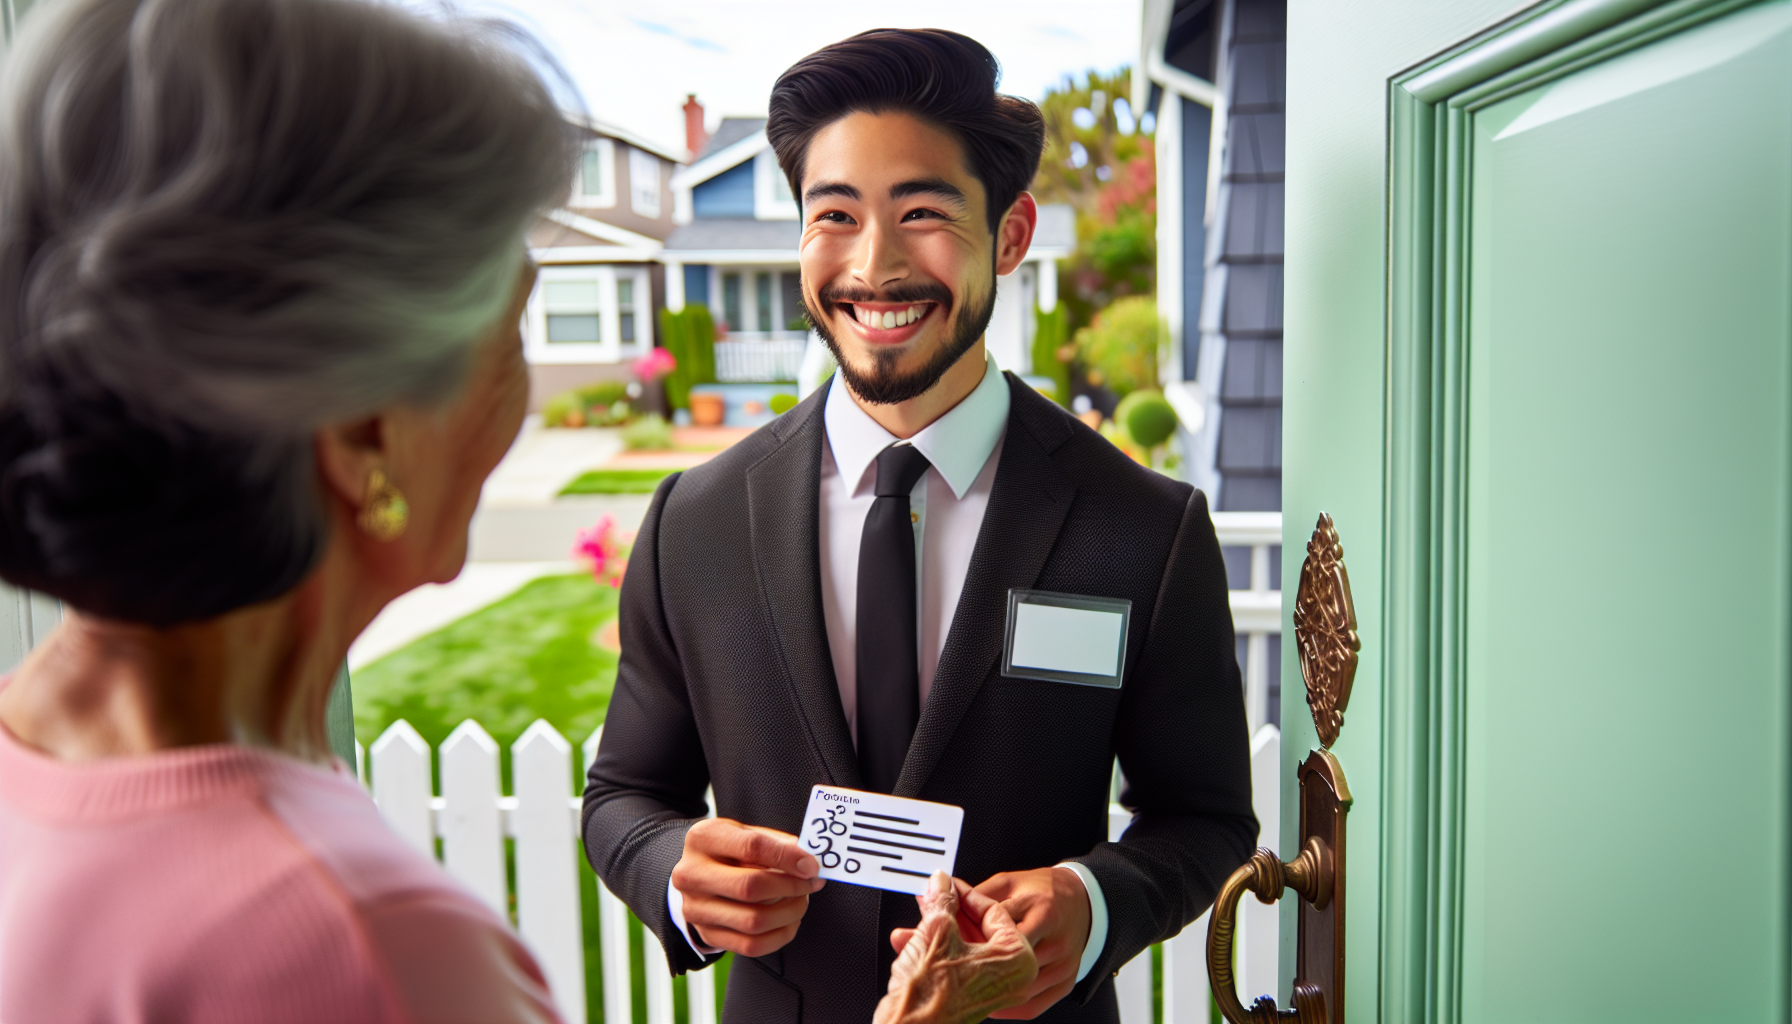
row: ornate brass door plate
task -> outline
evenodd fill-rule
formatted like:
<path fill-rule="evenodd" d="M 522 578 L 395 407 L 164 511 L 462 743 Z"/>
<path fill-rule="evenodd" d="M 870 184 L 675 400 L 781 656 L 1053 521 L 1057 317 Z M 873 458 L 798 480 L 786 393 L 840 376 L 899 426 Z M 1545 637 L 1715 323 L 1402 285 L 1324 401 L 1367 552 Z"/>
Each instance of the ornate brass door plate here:
<path fill-rule="evenodd" d="M 1341 730 L 1360 649 L 1342 546 L 1330 515 L 1321 513 L 1306 552 L 1293 616 L 1303 678 L 1321 747 L 1312 751 L 1296 771 L 1300 787 L 1300 852 L 1293 861 L 1283 863 L 1274 849 L 1261 848 L 1221 886 L 1211 917 L 1207 956 L 1215 1000 L 1223 1016 L 1233 1024 L 1269 1024 L 1274 1021 L 1293 1021 L 1297 1024 L 1343 1024 L 1346 816 L 1352 799 L 1341 766 L 1329 749 Z M 1279 1009 L 1272 995 L 1260 996 L 1247 1011 L 1237 998 L 1232 967 L 1236 906 L 1247 889 L 1263 903 L 1274 903 L 1286 889 L 1299 894 L 1297 958 L 1292 1007 Z"/>
<path fill-rule="evenodd" d="M 1302 567 L 1293 616 L 1301 670 L 1309 704 L 1321 746 L 1329 749 L 1341 731 L 1361 648 L 1341 542 L 1331 516 L 1322 512 L 1307 547 L 1307 556 Z"/>

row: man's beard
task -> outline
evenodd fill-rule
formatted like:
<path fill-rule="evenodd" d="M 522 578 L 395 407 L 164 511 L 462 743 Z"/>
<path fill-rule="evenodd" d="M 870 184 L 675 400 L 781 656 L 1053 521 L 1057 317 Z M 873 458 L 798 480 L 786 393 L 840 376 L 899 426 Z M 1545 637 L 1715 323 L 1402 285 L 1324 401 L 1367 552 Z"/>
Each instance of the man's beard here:
<path fill-rule="evenodd" d="M 831 283 L 822 287 L 815 300 L 820 310 L 805 308 L 806 318 L 833 355 L 845 382 L 859 399 L 870 404 L 888 405 L 904 402 L 928 392 L 984 334 L 992 316 L 996 293 L 996 281 L 992 272 L 988 297 L 980 308 L 965 307 L 946 343 L 918 370 L 904 374 L 897 368 L 903 353 L 887 349 L 872 350 L 873 368 L 865 374 L 851 365 L 827 323 L 826 314 L 838 310 L 841 303 L 870 302 L 911 303 L 930 301 L 938 304 L 940 317 L 951 318 L 955 308 L 950 290 L 938 283 L 894 286 L 878 294 L 867 289 L 842 288 Z"/>

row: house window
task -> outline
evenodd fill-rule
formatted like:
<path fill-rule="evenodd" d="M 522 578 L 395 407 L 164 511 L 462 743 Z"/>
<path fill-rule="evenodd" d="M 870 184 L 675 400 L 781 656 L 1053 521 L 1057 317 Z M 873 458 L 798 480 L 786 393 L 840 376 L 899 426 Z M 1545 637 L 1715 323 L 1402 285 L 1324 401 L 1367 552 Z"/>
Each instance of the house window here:
<path fill-rule="evenodd" d="M 530 361 L 544 363 L 611 363 L 638 355 L 653 346 L 650 275 L 644 267 L 621 265 L 582 265 L 543 267 L 536 292 L 530 300 L 525 350 Z"/>
<path fill-rule="evenodd" d="M 660 171 L 659 160 L 653 154 L 630 147 L 629 152 L 629 165 L 631 208 L 637 214 L 644 217 L 657 219 L 661 213 L 660 192 Z"/>
<path fill-rule="evenodd" d="M 773 180 L 772 185 L 773 198 L 775 202 L 795 204 L 795 200 L 787 178 L 782 172 L 778 171 L 772 175 Z"/>
<path fill-rule="evenodd" d="M 544 286 L 543 296 L 546 307 L 546 341 L 550 344 L 599 343 L 603 340 L 601 320 L 601 283 L 595 280 L 547 282 Z"/>
<path fill-rule="evenodd" d="M 626 344 L 632 344 L 637 341 L 636 328 L 636 315 L 634 295 L 635 283 L 631 277 L 619 277 L 616 283 L 621 341 Z"/>
<path fill-rule="evenodd" d="M 721 277 L 724 321 L 729 331 L 743 331 L 741 274 L 737 273 L 724 273 Z"/>
<path fill-rule="evenodd" d="M 615 205 L 615 166 L 613 142 L 605 137 L 587 142 L 580 163 L 570 204 L 575 207 L 609 207 Z M 657 180 L 655 190 L 657 195 Z"/>
<path fill-rule="evenodd" d="M 755 294 L 756 330 L 769 333 L 773 328 L 772 287 L 772 275 L 768 273 L 757 273 L 755 277 Z"/>

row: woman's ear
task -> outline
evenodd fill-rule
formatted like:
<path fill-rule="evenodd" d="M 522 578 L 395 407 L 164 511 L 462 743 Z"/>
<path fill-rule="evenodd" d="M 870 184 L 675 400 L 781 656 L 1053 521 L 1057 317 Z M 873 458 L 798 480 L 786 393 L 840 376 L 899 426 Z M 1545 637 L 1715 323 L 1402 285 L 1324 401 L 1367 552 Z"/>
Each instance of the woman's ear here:
<path fill-rule="evenodd" d="M 316 432 L 314 446 L 318 470 L 326 488 L 351 509 L 358 509 L 364 504 L 373 472 L 384 468 L 387 460 L 385 449 L 385 423 L 381 416 L 325 425 Z"/>
<path fill-rule="evenodd" d="M 999 277 L 1015 272 L 1026 256 L 1036 229 L 1038 212 L 1036 201 L 1030 193 L 1023 191 L 1007 211 L 997 229 L 996 260 L 996 272 Z"/>

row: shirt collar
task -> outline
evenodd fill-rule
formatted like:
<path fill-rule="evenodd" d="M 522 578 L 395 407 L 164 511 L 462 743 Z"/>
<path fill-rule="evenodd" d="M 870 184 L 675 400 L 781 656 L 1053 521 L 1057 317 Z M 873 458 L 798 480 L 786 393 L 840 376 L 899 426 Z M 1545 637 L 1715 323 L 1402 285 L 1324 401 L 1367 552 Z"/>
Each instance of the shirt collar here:
<path fill-rule="evenodd" d="M 986 354 L 985 372 L 979 385 L 965 399 L 914 436 L 910 441 L 926 457 L 959 499 L 963 497 L 985 465 L 1005 431 L 1011 399 L 1007 385 L 992 356 Z M 848 392 L 840 373 L 835 373 L 824 410 L 824 422 L 834 463 L 853 493 L 857 492 L 877 455 L 898 440 L 865 412 Z"/>

